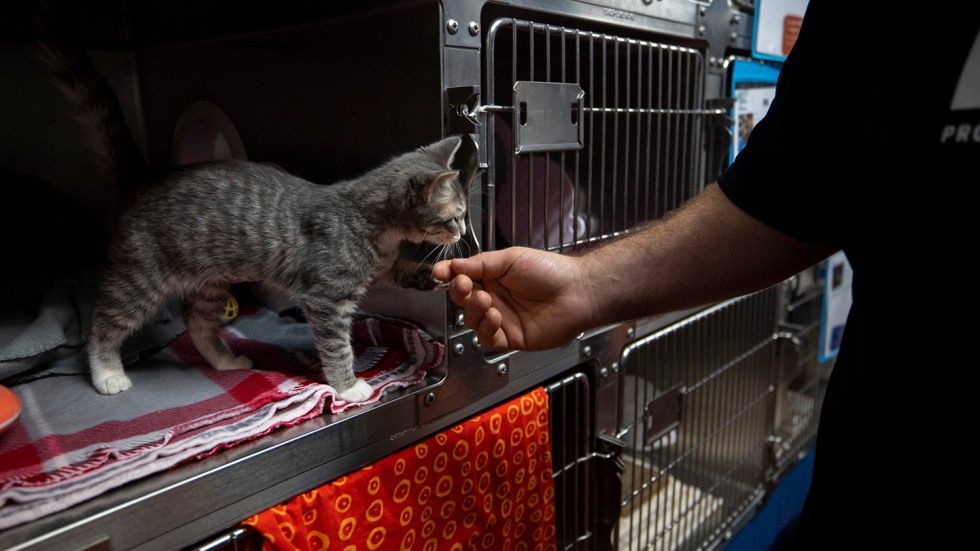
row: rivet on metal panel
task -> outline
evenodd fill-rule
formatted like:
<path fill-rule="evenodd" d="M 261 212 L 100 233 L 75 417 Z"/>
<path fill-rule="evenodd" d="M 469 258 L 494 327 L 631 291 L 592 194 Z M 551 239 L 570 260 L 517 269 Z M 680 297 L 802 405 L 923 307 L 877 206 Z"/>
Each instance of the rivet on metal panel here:
<path fill-rule="evenodd" d="M 477 350 L 481 349 L 481 345 L 478 337 L 473 337 L 472 342 L 472 347 Z"/>
<path fill-rule="evenodd" d="M 703 25 L 702 25 L 698 27 L 698 33 L 700 36 L 704 36 L 706 33 L 706 27 Z"/>
<path fill-rule="evenodd" d="M 590 357 L 592 354 L 592 350 L 590 346 L 586 345 L 581 349 L 582 356 L 586 357 Z"/>
<path fill-rule="evenodd" d="M 738 37 L 738 33 L 733 31 L 730 36 L 732 42 L 733 42 L 737 41 Z"/>
<path fill-rule="evenodd" d="M 465 324 L 464 315 L 460 313 L 457 317 L 456 324 L 457 328 L 462 328 Z"/>
<path fill-rule="evenodd" d="M 599 371 L 600 377 L 604 378 L 608 377 L 609 373 L 609 369 L 605 367 L 601 367 L 600 372 Z"/>
<path fill-rule="evenodd" d="M 454 35 L 458 32 L 459 28 L 459 23 L 455 19 L 451 19 L 447 21 L 447 29 L 450 34 Z"/>
<path fill-rule="evenodd" d="M 506 364 L 502 363 L 497 368 L 497 372 L 498 376 L 503 376 L 507 374 L 508 370 L 508 368 Z"/>
<path fill-rule="evenodd" d="M 620 366 L 618 362 L 613 362 L 611 366 L 611 368 L 614 373 L 618 373 L 620 368 Z"/>
<path fill-rule="evenodd" d="M 480 31 L 480 27 L 478 23 L 474 21 L 471 21 L 468 25 L 468 29 L 471 36 L 476 36 L 478 35 Z"/>
<path fill-rule="evenodd" d="M 464 345 L 462 343 L 458 343 L 456 344 L 455 344 L 453 349 L 456 356 L 460 356 L 464 353 L 465 349 Z"/>
<path fill-rule="evenodd" d="M 627 329 L 627 337 L 632 339 L 635 335 L 635 329 L 631 327 Z"/>
<path fill-rule="evenodd" d="M 435 393 L 429 392 L 424 396 L 423 401 L 426 406 L 430 405 L 435 401 L 436 397 Z"/>

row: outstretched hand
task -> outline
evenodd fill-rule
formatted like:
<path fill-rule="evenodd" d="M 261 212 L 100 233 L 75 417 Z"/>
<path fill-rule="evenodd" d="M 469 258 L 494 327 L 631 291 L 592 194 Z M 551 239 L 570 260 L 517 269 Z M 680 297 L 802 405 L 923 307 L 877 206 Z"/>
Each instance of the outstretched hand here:
<path fill-rule="evenodd" d="M 588 283 L 578 258 L 524 247 L 512 247 L 502 250 L 482 253 L 473 257 L 448 260 L 437 263 L 433 268 L 434 278 L 450 283 L 449 292 L 451 300 L 464 309 L 464 321 L 467 327 L 475 330 L 482 345 L 493 350 L 542 350 L 566 344 L 591 325 L 592 310 L 588 290 Z"/>

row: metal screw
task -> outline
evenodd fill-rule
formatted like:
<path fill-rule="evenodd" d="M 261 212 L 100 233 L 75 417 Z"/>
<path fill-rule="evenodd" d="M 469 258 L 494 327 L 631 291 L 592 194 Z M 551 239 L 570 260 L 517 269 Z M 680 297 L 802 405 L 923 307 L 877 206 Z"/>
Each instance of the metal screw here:
<path fill-rule="evenodd" d="M 587 346 L 584 346 L 581 352 L 583 356 L 588 357 L 592 356 L 592 350 L 590 346 L 586 345 Z"/>
<path fill-rule="evenodd" d="M 618 362 L 613 362 L 612 367 L 611 365 L 612 370 L 614 373 L 618 373 L 620 368 L 620 366 Z"/>
<path fill-rule="evenodd" d="M 436 399 L 436 395 L 434 393 L 430 392 L 425 395 L 423 400 L 425 405 L 428 406 L 432 404 L 435 400 Z"/>
<path fill-rule="evenodd" d="M 449 33 L 454 35 L 458 32 L 459 28 L 459 24 L 455 19 L 450 19 L 447 23 L 447 29 Z"/>
<path fill-rule="evenodd" d="M 456 326 L 459 328 L 463 327 L 465 323 L 463 314 L 459 314 L 456 321 Z"/>
<path fill-rule="evenodd" d="M 732 32 L 730 37 L 732 42 L 736 42 L 738 37 L 738 36 L 737 32 Z"/>
<path fill-rule="evenodd" d="M 502 363 L 497 368 L 497 372 L 498 376 L 503 376 L 507 374 L 508 370 L 508 369 L 507 365 Z"/>
<path fill-rule="evenodd" d="M 704 36 L 706 33 L 706 26 L 702 25 L 698 27 L 698 32 L 700 36 Z"/>
<path fill-rule="evenodd" d="M 455 344 L 453 349 L 456 356 L 460 356 L 464 353 L 465 349 L 464 345 L 462 343 L 458 343 L 456 344 Z"/>
<path fill-rule="evenodd" d="M 633 338 L 635 334 L 635 329 L 631 327 L 627 329 L 627 335 L 629 338 Z"/>
<path fill-rule="evenodd" d="M 479 24 L 474 21 L 469 23 L 468 28 L 469 32 L 471 36 L 476 36 L 479 34 L 480 28 Z"/>
<path fill-rule="evenodd" d="M 478 350 L 480 349 L 482 345 L 480 344 L 479 339 L 478 337 L 473 337 L 472 342 L 472 344 L 473 348 Z"/>
<path fill-rule="evenodd" d="M 606 378 L 609 374 L 609 372 L 608 368 L 604 367 L 603 366 L 600 370 L 600 375 L 602 378 Z"/>

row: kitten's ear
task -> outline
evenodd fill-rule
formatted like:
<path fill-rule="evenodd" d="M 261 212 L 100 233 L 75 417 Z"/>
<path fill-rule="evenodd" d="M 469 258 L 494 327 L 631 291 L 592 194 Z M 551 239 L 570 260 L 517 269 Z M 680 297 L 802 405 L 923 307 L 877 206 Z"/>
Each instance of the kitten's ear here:
<path fill-rule="evenodd" d="M 464 189 L 469 190 L 470 185 L 479 168 L 477 145 L 469 134 L 463 134 L 458 136 L 451 136 L 428 146 L 428 151 L 435 156 L 438 162 L 444 166 L 460 173 L 460 182 Z"/>
<path fill-rule="evenodd" d="M 420 178 L 414 177 L 409 180 L 409 199 L 412 204 L 424 204 L 429 202 L 432 198 L 434 194 L 441 194 L 451 186 L 453 181 L 461 174 L 457 171 L 447 171 L 443 172 L 432 172 Z"/>
<path fill-rule="evenodd" d="M 464 189 L 468 191 L 475 176 L 479 169 L 479 163 L 477 146 L 475 142 L 469 134 L 461 134 L 458 144 L 454 149 L 449 159 L 448 166 L 453 169 L 459 171 L 459 179 Z"/>
<path fill-rule="evenodd" d="M 434 192 L 442 192 L 450 187 L 456 178 L 462 174 L 456 171 L 450 171 L 434 174 L 432 175 L 424 189 L 423 195 L 426 201 L 430 200 Z"/>

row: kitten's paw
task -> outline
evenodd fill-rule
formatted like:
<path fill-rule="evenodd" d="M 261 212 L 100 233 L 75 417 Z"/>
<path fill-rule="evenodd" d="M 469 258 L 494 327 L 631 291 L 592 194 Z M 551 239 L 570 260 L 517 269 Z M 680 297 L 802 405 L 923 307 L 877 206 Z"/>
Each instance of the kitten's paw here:
<path fill-rule="evenodd" d="M 370 398 L 373 393 L 373 389 L 367 382 L 362 379 L 357 379 L 356 383 L 350 388 L 339 393 L 340 398 L 347 402 L 363 402 Z"/>
<path fill-rule="evenodd" d="M 93 384 L 98 392 L 105 395 L 114 395 L 131 388 L 132 384 L 131 380 L 125 374 L 111 374 L 93 378 Z"/>
<path fill-rule="evenodd" d="M 438 291 L 444 291 L 448 290 L 450 286 L 450 282 L 444 282 L 433 278 L 435 285 L 433 290 Z"/>
<path fill-rule="evenodd" d="M 221 359 L 214 367 L 218 370 L 226 370 L 249 369 L 253 367 L 252 361 L 248 358 L 244 356 L 239 356 L 235 357 L 229 356 Z"/>

